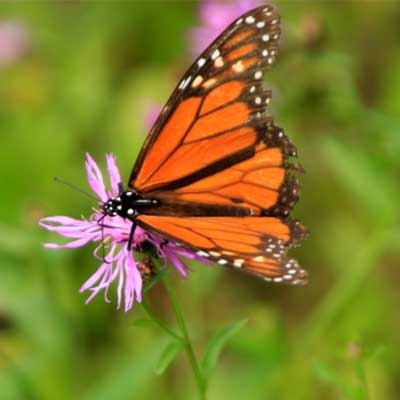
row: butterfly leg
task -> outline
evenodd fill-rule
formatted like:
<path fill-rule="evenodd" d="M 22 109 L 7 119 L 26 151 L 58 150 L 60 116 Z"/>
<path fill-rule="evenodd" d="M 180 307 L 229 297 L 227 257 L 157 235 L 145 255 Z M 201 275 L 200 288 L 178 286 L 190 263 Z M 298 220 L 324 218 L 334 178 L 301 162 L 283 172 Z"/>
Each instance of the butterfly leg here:
<path fill-rule="evenodd" d="M 131 250 L 132 246 L 133 239 L 137 224 L 136 222 L 133 222 L 129 236 L 127 248 L 129 252 Z"/>
<path fill-rule="evenodd" d="M 124 193 L 124 188 L 122 182 L 119 182 L 118 184 L 119 194 L 122 195 L 120 194 Z"/>
<path fill-rule="evenodd" d="M 160 249 L 162 249 L 169 243 L 168 240 L 164 239 L 161 243 L 160 245 Z"/>

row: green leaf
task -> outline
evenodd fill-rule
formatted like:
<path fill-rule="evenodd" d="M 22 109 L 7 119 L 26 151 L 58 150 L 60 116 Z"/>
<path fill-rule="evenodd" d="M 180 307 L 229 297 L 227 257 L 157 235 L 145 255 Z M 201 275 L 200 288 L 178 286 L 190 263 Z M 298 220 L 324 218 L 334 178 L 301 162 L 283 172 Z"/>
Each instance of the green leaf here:
<path fill-rule="evenodd" d="M 226 327 L 219 330 L 210 340 L 207 345 L 202 358 L 200 365 L 204 378 L 208 379 L 212 371 L 215 367 L 218 361 L 221 352 L 226 344 L 244 325 L 247 321 L 247 319 L 243 319 L 234 323 L 233 323 Z"/>
<path fill-rule="evenodd" d="M 159 359 L 156 365 L 155 370 L 155 374 L 160 375 L 164 373 L 164 372 L 171 363 L 179 353 L 183 347 L 183 343 L 176 340 L 175 340 L 168 342 Z"/>
<path fill-rule="evenodd" d="M 157 327 L 157 326 L 156 322 L 150 319 L 137 319 L 133 322 L 132 326 L 135 327 Z"/>

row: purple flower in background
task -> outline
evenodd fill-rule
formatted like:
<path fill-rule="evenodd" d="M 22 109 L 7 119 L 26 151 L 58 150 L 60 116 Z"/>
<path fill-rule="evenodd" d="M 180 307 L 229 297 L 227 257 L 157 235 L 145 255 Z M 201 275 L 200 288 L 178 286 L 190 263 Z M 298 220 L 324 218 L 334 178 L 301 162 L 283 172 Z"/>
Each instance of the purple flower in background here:
<path fill-rule="evenodd" d="M 9 65 L 15 62 L 22 56 L 26 53 L 30 46 L 30 42 L 28 33 L 23 25 L 10 21 L 2 21 L 0 24 L 0 66 Z"/>
<path fill-rule="evenodd" d="M 162 105 L 152 100 L 148 100 L 146 103 L 144 110 L 144 115 L 143 119 L 145 127 L 148 133 L 150 131 L 157 119 L 162 109 Z"/>
<path fill-rule="evenodd" d="M 265 2 L 261 0 L 201 0 L 199 8 L 200 26 L 196 27 L 191 30 L 191 41 L 193 52 L 196 55 L 200 54 L 217 37 L 227 26 L 244 13 L 255 7 L 265 4 Z"/>
<path fill-rule="evenodd" d="M 80 292 L 91 291 L 86 303 L 92 300 L 100 291 L 104 290 L 105 301 L 109 302 L 107 294 L 112 283 L 117 281 L 117 309 L 124 301 L 124 310 L 128 311 L 132 306 L 135 300 L 141 302 L 142 296 L 143 279 L 142 274 L 144 262 L 147 270 L 150 262 L 135 259 L 134 250 L 129 251 L 127 246 L 132 224 L 130 220 L 124 219 L 118 216 L 113 217 L 105 216 L 101 205 L 110 198 L 118 196 L 119 192 L 118 185 L 121 181 L 119 172 L 113 156 L 108 154 L 106 158 L 111 190 L 106 189 L 101 171 L 91 156 L 87 154 L 86 167 L 89 185 L 99 199 L 99 208 L 94 208 L 92 214 L 89 219 L 76 219 L 65 216 L 54 216 L 41 219 L 39 223 L 44 228 L 72 240 L 63 245 L 47 243 L 43 246 L 50 249 L 73 248 L 81 247 L 91 242 L 100 242 L 94 251 L 95 257 L 103 261 L 97 271 L 82 285 Z M 208 262 L 193 253 L 172 243 L 163 243 L 163 239 L 148 232 L 137 226 L 132 243 L 132 248 L 140 252 L 143 242 L 151 243 L 157 250 L 158 256 L 164 260 L 164 267 L 169 261 L 179 272 L 186 279 L 188 268 L 180 258 L 181 256 L 191 259 L 196 259 L 203 262 Z M 104 258 L 100 255 L 103 248 L 106 252 Z M 99 224 L 100 218 L 102 223 L 103 227 Z"/>

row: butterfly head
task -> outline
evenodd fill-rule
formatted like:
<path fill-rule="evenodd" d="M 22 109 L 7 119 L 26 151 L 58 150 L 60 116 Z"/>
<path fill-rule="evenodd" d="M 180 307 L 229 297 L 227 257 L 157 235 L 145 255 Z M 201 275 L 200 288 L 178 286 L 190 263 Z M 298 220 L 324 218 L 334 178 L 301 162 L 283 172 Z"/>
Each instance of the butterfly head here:
<path fill-rule="evenodd" d="M 122 200 L 120 196 L 119 196 L 115 198 L 111 198 L 104 203 L 102 207 L 104 215 L 112 216 L 116 216 L 121 214 L 122 208 Z"/>

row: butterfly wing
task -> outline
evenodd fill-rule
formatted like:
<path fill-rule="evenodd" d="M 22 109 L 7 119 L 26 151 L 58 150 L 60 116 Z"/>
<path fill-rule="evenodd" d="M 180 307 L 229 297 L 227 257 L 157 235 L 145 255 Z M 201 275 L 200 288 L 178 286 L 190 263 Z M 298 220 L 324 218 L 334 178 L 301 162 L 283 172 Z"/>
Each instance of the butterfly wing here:
<path fill-rule="evenodd" d="M 287 250 L 306 236 L 306 229 L 299 223 L 286 218 L 298 198 L 298 183 L 289 170 L 301 170 L 300 166 L 288 163 L 288 158 L 296 155 L 296 150 L 282 130 L 274 125 L 273 120 L 266 112 L 271 93 L 263 88 L 261 81 L 262 75 L 275 61 L 280 33 L 279 16 L 274 8 L 269 5 L 248 12 L 228 27 L 222 35 L 196 60 L 173 93 L 149 135 L 131 175 L 129 185 L 143 195 L 160 201 L 157 206 L 145 209 L 134 220 L 145 230 L 193 251 L 220 264 L 237 268 L 270 281 L 297 284 L 305 282 L 306 274 L 295 260 L 286 255 Z"/>
<path fill-rule="evenodd" d="M 137 220 L 138 224 L 148 231 L 163 237 L 167 240 L 196 252 L 200 256 L 210 259 L 221 265 L 233 267 L 269 281 L 291 284 L 302 284 L 306 282 L 306 272 L 299 267 L 297 260 L 287 257 L 286 253 L 289 248 L 295 245 L 307 235 L 307 231 L 298 221 L 284 220 L 274 217 L 173 217 L 140 215 Z"/>
<path fill-rule="evenodd" d="M 296 155 L 296 150 L 282 130 L 274 125 L 271 117 L 265 113 L 271 93 L 263 88 L 261 81 L 263 70 L 268 69 L 274 63 L 277 52 L 280 31 L 279 16 L 274 8 L 268 5 L 249 12 L 229 26 L 221 36 L 195 61 L 173 93 L 149 135 L 131 175 L 129 186 L 160 201 L 164 206 L 150 213 L 180 213 L 184 215 L 255 215 L 276 214 L 290 209 L 297 199 L 298 185 L 287 171 L 286 157 Z M 290 196 L 281 194 L 290 191 Z"/>

